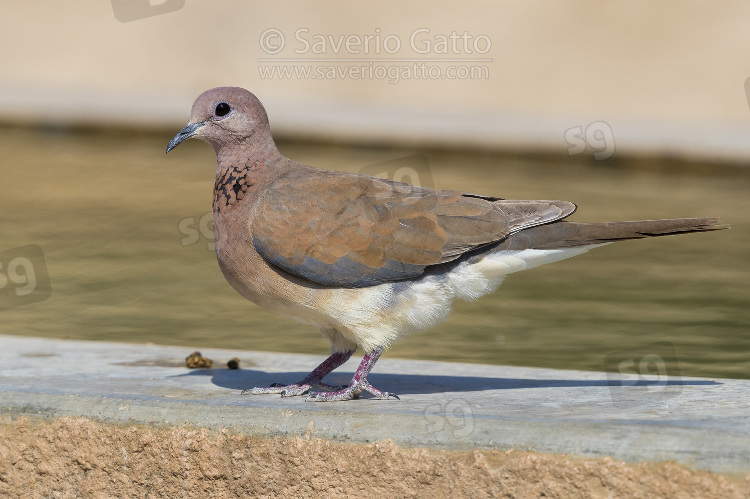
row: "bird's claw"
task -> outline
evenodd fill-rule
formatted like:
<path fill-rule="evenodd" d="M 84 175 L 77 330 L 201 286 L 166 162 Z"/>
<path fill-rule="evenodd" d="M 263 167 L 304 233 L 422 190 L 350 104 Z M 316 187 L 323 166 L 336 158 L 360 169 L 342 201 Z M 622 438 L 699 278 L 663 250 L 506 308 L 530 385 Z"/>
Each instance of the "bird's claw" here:
<path fill-rule="evenodd" d="M 267 387 L 256 387 L 244 389 L 240 394 L 251 394 L 255 395 L 268 394 L 280 394 L 282 398 L 308 394 L 313 387 L 326 391 L 339 391 L 348 385 L 330 385 L 314 380 L 303 380 L 301 382 L 289 385 L 285 385 L 281 383 L 273 383 Z"/>
<path fill-rule="evenodd" d="M 246 389 L 241 392 L 241 394 L 251 394 L 255 395 L 268 394 L 281 394 L 282 397 L 285 397 L 297 395 L 301 395 L 308 392 L 311 386 L 309 384 L 300 382 L 302 383 L 288 385 L 284 385 L 280 383 L 274 383 L 267 387 L 255 387 Z"/>
<path fill-rule="evenodd" d="M 285 390 L 281 392 L 280 396 L 283 398 L 299 395 L 304 395 L 309 393 L 310 389 L 308 387 L 307 389 L 299 393 L 293 392 L 288 391 L 290 390 Z"/>
<path fill-rule="evenodd" d="M 339 390 L 330 392 L 310 392 L 304 401 L 326 402 L 329 401 L 337 401 L 353 399 L 358 399 L 363 391 L 366 391 L 373 395 L 373 399 L 384 400 L 392 398 L 400 401 L 400 397 L 394 393 L 380 391 L 365 381 L 357 385 L 343 387 Z"/>

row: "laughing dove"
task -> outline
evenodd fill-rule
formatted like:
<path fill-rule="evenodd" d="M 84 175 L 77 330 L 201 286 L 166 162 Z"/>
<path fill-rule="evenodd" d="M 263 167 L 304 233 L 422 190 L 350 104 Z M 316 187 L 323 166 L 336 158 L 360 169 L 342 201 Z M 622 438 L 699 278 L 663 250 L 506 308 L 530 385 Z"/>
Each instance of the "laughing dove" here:
<path fill-rule="evenodd" d="M 699 218 L 607 223 L 578 223 L 562 221 L 577 209 L 570 201 L 516 200 L 414 186 L 360 174 L 322 170 L 283 157 L 275 146 L 264 107 L 254 95 L 243 88 L 223 87 L 206 91 L 194 102 L 189 124 L 169 142 L 167 153 L 187 138 L 200 138 L 213 146 L 217 159 L 213 204 L 215 247 L 220 268 L 230 284 L 248 300 L 320 328 L 322 335 L 331 342 L 331 355 L 299 383 L 244 390 L 253 394 L 280 393 L 284 396 L 307 394 L 317 402 L 358 398 L 364 390 L 383 400 L 397 395 L 374 388 L 366 378 L 385 348 L 397 339 L 428 328 L 447 318 L 453 299 L 473 300 L 494 290 L 508 274 L 582 254 L 592 248 L 620 240 L 722 229 L 716 218 Z M 365 354 L 348 387 L 323 384 L 323 378 L 351 357 L 358 346 Z"/>

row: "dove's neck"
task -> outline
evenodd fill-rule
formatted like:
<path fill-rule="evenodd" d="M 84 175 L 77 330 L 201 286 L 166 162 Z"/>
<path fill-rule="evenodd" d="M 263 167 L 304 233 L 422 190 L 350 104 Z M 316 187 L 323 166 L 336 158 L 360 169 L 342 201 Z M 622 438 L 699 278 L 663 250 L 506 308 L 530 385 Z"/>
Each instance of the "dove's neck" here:
<path fill-rule="evenodd" d="M 273 178 L 274 174 L 287 160 L 280 153 L 272 141 L 263 146 L 257 142 L 252 144 L 236 143 L 231 147 L 226 147 L 217 151 L 217 166 L 214 190 L 213 209 L 215 214 L 224 214 L 238 209 L 243 205 L 248 208 Z"/>
<path fill-rule="evenodd" d="M 246 244 L 250 236 L 250 214 L 257 200 L 271 180 L 275 166 L 286 161 L 274 147 L 260 150 L 249 150 L 217 151 L 217 164 L 213 200 L 213 228 L 216 253 L 222 270 L 233 285 L 235 281 L 229 277 L 237 262 L 244 262 L 251 258 L 253 250 Z"/>
<path fill-rule="evenodd" d="M 272 138 L 253 135 L 244 140 L 233 141 L 229 143 L 216 146 L 214 148 L 217 155 L 217 175 L 223 170 L 227 170 L 240 163 L 271 163 L 276 162 L 283 158 L 277 148 Z"/>

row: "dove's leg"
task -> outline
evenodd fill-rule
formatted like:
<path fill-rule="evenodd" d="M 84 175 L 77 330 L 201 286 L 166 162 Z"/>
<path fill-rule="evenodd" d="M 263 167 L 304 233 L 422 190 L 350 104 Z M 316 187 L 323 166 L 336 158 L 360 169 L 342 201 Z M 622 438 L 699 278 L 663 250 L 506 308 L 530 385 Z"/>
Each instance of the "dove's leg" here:
<path fill-rule="evenodd" d="M 343 352 L 336 352 L 332 354 L 314 370 L 299 382 L 291 385 L 282 385 L 278 383 L 274 383 L 270 387 L 258 388 L 249 388 L 242 391 L 242 394 L 248 393 L 257 394 L 280 394 L 284 397 L 289 396 L 300 395 L 308 392 L 312 387 L 328 391 L 341 390 L 343 386 L 335 386 L 326 384 L 322 382 L 323 377 L 345 363 L 351 357 L 355 350 L 354 349 Z"/>
<path fill-rule="evenodd" d="M 399 398 L 396 394 L 382 391 L 373 387 L 367 380 L 368 375 L 382 353 L 384 347 L 379 347 L 364 356 L 351 381 L 347 387 L 336 391 L 320 392 L 310 392 L 307 400 L 320 401 L 333 401 L 359 398 L 363 391 L 367 391 L 373 395 L 378 399 Z"/>

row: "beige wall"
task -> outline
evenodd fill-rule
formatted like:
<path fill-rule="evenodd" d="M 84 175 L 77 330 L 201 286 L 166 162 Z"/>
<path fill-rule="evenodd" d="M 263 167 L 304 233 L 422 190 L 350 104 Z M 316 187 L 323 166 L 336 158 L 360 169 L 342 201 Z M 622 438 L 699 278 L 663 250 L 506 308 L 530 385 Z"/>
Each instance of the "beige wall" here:
<path fill-rule="evenodd" d="M 2 2 L 0 21 L 0 120 L 145 123 L 176 127 L 187 119 L 194 96 L 212 86 L 231 84 L 250 88 L 265 102 L 275 131 L 321 137 L 473 144 L 492 147 L 539 147 L 566 152 L 565 130 L 603 119 L 611 128 L 619 153 L 652 151 L 739 160 L 750 158 L 750 113 L 743 86 L 750 73 L 750 3 L 742 1 L 514 2 L 318 2 L 151 0 L 168 10 L 172 1 L 179 10 L 122 23 L 114 15 L 137 17 L 151 12 L 137 0 L 58 2 Z M 374 66 L 412 66 L 394 59 L 452 58 L 459 61 L 435 63 L 443 70 L 452 65 L 486 67 L 487 79 L 401 79 L 397 84 L 378 79 L 262 79 L 258 66 L 282 65 L 287 58 L 325 58 L 296 66 L 333 66 L 336 72 L 370 64 L 345 61 L 367 56 L 330 47 L 322 54 L 294 52 L 306 48 L 294 36 L 299 33 L 312 43 L 314 34 L 363 40 L 367 35 L 398 38 L 403 46 L 395 54 L 370 54 Z M 410 36 L 418 29 L 418 49 L 434 35 L 464 34 L 492 45 L 486 54 L 438 53 L 419 54 L 409 46 Z M 271 55 L 260 47 L 263 33 L 271 46 L 279 45 L 278 31 L 286 38 L 285 49 Z"/>

